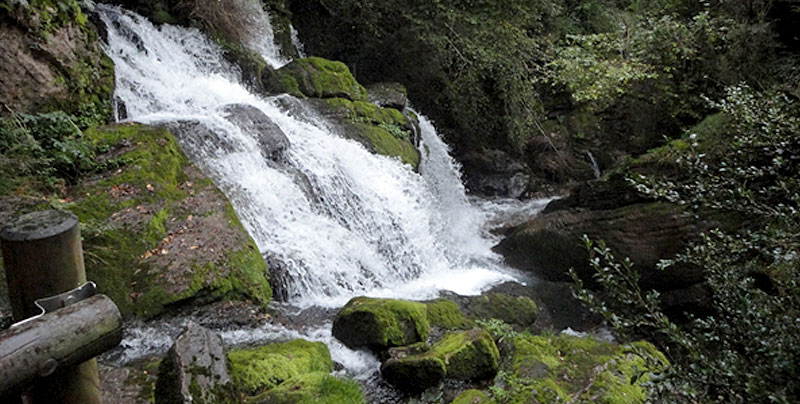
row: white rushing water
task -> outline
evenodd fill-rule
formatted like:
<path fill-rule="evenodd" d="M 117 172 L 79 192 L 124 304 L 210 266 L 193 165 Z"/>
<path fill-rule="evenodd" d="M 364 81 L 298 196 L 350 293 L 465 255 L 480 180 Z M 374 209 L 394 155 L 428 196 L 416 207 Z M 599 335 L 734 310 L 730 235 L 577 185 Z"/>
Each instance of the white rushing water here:
<path fill-rule="evenodd" d="M 178 123 L 193 130 L 177 130 L 180 143 L 192 160 L 224 190 L 261 252 L 283 261 L 291 278 L 288 286 L 290 303 L 298 307 L 320 306 L 338 307 L 355 295 L 364 295 L 420 299 L 434 297 L 442 288 L 464 294 L 475 294 L 494 283 L 512 278 L 491 249 L 492 242 L 483 229 L 485 214 L 468 202 L 458 172 L 458 167 L 429 121 L 421 116 L 423 151 L 422 176 L 396 159 L 370 153 L 360 143 L 332 134 L 327 123 L 306 107 L 305 103 L 288 96 L 261 98 L 240 84 L 236 70 L 225 62 L 218 47 L 196 30 L 170 26 L 153 27 L 146 19 L 114 7 L 100 6 L 101 15 L 108 28 L 107 54 L 115 61 L 117 80 L 116 97 L 124 102 L 129 120 L 153 124 Z M 239 125 L 228 109 L 235 103 L 257 109 L 281 128 L 291 142 L 282 160 L 274 161 L 264 158 L 259 141 L 260 133 Z M 278 54 L 260 48 L 263 54 Z M 265 48 L 271 40 L 260 43 Z"/>

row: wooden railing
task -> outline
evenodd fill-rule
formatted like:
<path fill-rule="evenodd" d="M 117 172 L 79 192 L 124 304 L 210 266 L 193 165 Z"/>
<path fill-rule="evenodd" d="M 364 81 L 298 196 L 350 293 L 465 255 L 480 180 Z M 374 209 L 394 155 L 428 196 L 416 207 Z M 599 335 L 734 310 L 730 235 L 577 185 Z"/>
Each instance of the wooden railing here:
<path fill-rule="evenodd" d="M 6 224 L 0 232 L 0 240 L 14 324 L 0 334 L 0 403 L 44 404 L 100 404 L 101 400 L 97 363 L 94 357 L 118 344 L 122 337 L 122 319 L 118 308 L 108 297 L 96 294 L 95 285 L 86 281 L 78 218 L 69 212 L 50 210 L 23 215 Z"/>

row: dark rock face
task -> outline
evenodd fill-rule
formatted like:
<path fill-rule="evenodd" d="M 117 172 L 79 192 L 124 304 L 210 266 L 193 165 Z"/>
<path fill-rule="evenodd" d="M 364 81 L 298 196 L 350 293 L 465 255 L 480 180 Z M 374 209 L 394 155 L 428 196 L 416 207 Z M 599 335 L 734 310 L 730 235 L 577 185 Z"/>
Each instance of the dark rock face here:
<path fill-rule="evenodd" d="M 520 269 L 530 271 L 540 279 L 557 282 L 569 282 L 568 270 L 573 267 L 588 287 L 596 287 L 588 261 L 588 253 L 582 239 L 584 234 L 593 240 L 603 240 L 619 260 L 629 257 L 641 275 L 640 284 L 643 288 L 660 290 L 668 307 L 687 307 L 693 305 L 703 305 L 708 297 L 707 288 L 697 286 L 705 280 L 701 269 L 687 264 L 676 265 L 664 271 L 655 268 L 660 260 L 671 258 L 687 246 L 689 240 L 700 232 L 718 226 L 716 222 L 697 220 L 677 205 L 663 202 L 655 202 L 636 192 L 621 177 L 589 183 L 575 189 L 569 197 L 551 202 L 541 216 L 513 229 L 494 250 L 504 255 L 507 263 Z"/>
<path fill-rule="evenodd" d="M 59 7 L 71 8 L 67 11 L 50 8 L 48 17 L 54 20 L 49 26 L 45 24 L 37 9 L 25 2 L 6 2 L 3 6 L 8 8 L 0 18 L 0 36 L 3 44 L 0 48 L 0 104 L 18 112 L 36 112 L 61 109 L 67 112 L 76 112 L 81 107 L 92 103 L 110 117 L 111 97 L 114 85 L 113 65 L 100 48 L 100 43 L 91 31 L 97 31 L 91 22 L 66 21 L 76 19 L 75 15 L 84 16 L 75 2 L 59 2 Z M 54 22 L 63 17 L 64 21 Z"/>
<path fill-rule="evenodd" d="M 256 134 L 258 142 L 262 152 L 266 158 L 275 161 L 280 160 L 283 156 L 284 152 L 289 148 L 290 142 L 288 138 L 278 126 L 267 116 L 261 111 L 253 106 L 241 104 L 233 104 L 222 107 L 227 119 L 247 132 Z"/>
<path fill-rule="evenodd" d="M 654 270 L 659 259 L 671 257 L 682 249 L 690 236 L 696 233 L 696 225 L 677 207 L 666 203 L 652 202 L 635 204 L 615 209 L 593 211 L 589 210 L 567 210 L 552 212 L 519 227 L 496 247 L 496 251 L 503 254 L 509 264 L 521 269 L 531 271 L 542 279 L 553 281 L 569 281 L 567 270 L 574 267 L 581 277 L 590 282 L 590 269 L 588 265 L 588 253 L 581 239 L 584 234 L 595 240 L 603 238 L 619 258 L 630 257 L 636 267 L 643 271 L 643 282 L 655 286 L 666 287 L 664 281 L 674 284 L 698 282 L 702 277 L 686 279 L 691 273 L 673 274 L 666 279 Z"/>
<path fill-rule="evenodd" d="M 291 280 L 291 274 L 283 261 L 273 256 L 268 256 L 266 259 L 267 266 L 269 269 L 269 280 L 273 293 L 273 300 L 280 302 L 286 302 L 289 298 L 289 294 L 288 285 Z"/>
<path fill-rule="evenodd" d="M 486 196 L 502 196 L 514 198 L 518 198 L 524 195 L 527 189 L 530 178 L 529 170 L 520 162 L 516 160 L 506 153 L 499 150 L 484 150 L 479 152 L 471 152 L 465 155 L 461 160 L 463 166 L 467 188 L 473 193 Z"/>
<path fill-rule="evenodd" d="M 395 83 L 377 83 L 367 86 L 368 97 L 368 101 L 373 103 L 383 108 L 393 108 L 403 112 L 408 103 L 407 94 L 406 90 L 401 84 Z"/>
<path fill-rule="evenodd" d="M 225 353 L 221 337 L 217 334 L 196 324 L 191 323 L 181 333 L 167 354 L 159 369 L 159 375 L 156 387 L 156 402 L 166 404 L 201 402 L 214 402 L 215 396 L 214 391 L 230 382 Z"/>

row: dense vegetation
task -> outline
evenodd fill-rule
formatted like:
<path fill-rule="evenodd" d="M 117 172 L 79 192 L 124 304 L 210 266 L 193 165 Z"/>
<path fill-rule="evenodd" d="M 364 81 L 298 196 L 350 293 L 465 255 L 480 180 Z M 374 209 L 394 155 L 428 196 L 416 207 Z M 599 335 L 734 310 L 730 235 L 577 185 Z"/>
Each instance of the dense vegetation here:
<path fill-rule="evenodd" d="M 800 333 L 800 277 L 798 269 L 800 182 L 800 120 L 797 52 L 799 39 L 790 32 L 800 15 L 798 6 L 788 1 L 747 0 L 679 1 L 574 0 L 563 2 L 545 0 L 500 2 L 490 1 L 372 2 L 322 0 L 290 3 L 309 51 L 344 60 L 365 80 L 395 79 L 408 85 L 410 99 L 434 117 L 462 155 L 483 148 L 501 149 L 526 162 L 531 170 L 557 183 L 586 179 L 586 174 L 570 167 L 586 149 L 599 156 L 601 168 L 622 175 L 644 195 L 683 206 L 695 218 L 714 217 L 727 223 L 732 231 L 713 230 L 699 236 L 683 253 L 660 264 L 667 272 L 675 263 L 702 268 L 713 297 L 711 310 L 674 318 L 664 313 L 658 292 L 641 289 L 640 276 L 629 260 L 616 259 L 606 244 L 587 241 L 601 294 L 583 290 L 579 295 L 608 320 L 622 338 L 646 336 L 667 353 L 673 365 L 668 375 L 649 384 L 664 402 L 795 402 L 800 396 Z M 549 151 L 563 161 L 562 168 L 543 167 L 541 162 Z M 637 170 L 640 161 L 656 161 L 655 169 Z M 325 10 L 315 18 L 309 10 Z"/>

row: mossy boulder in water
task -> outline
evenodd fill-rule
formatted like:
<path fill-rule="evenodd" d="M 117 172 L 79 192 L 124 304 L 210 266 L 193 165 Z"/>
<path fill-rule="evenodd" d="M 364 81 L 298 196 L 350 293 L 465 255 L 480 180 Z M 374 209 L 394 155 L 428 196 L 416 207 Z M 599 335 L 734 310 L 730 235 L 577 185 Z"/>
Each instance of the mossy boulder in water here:
<path fill-rule="evenodd" d="M 428 320 L 431 326 L 452 330 L 459 329 L 469 329 L 473 327 L 474 323 L 464 315 L 456 303 L 447 299 L 439 299 L 426 303 Z"/>
<path fill-rule="evenodd" d="M 345 379 L 332 375 L 327 372 L 314 372 L 298 376 L 288 380 L 277 387 L 257 397 L 251 398 L 247 402 L 251 404 L 365 404 L 366 401 L 359 385 L 355 381 Z"/>
<path fill-rule="evenodd" d="M 277 71 L 278 90 L 300 97 L 327 98 L 340 97 L 355 101 L 366 101 L 367 97 L 366 89 L 357 82 L 346 65 L 337 61 L 332 61 L 317 57 L 312 57 L 303 59 L 297 59 Z"/>
<path fill-rule="evenodd" d="M 231 377 L 238 390 L 249 395 L 255 395 L 276 387 L 287 380 L 305 374 L 315 372 L 332 372 L 334 367 L 327 346 L 320 342 L 311 342 L 301 339 L 288 342 L 277 343 L 250 349 L 238 349 L 227 353 L 231 364 Z"/>
<path fill-rule="evenodd" d="M 442 339 L 427 350 L 411 347 L 391 352 L 392 356 L 381 367 L 382 376 L 390 383 L 399 389 L 408 392 L 418 392 L 439 383 L 443 379 L 459 380 L 463 381 L 489 379 L 497 373 L 499 366 L 499 352 L 491 336 L 479 327 L 471 330 L 454 332 L 445 335 Z"/>
<path fill-rule="evenodd" d="M 554 336 L 536 336 L 524 335 L 513 338 L 513 356 L 504 369 L 504 377 L 497 386 L 503 389 L 503 395 L 510 402 L 538 402 L 542 403 L 557 402 L 598 403 L 616 404 L 621 403 L 644 403 L 647 397 L 643 384 L 651 380 L 653 374 L 664 370 L 668 363 L 665 357 L 647 342 L 639 342 L 623 345 L 566 335 Z"/>
<path fill-rule="evenodd" d="M 333 325 L 333 335 L 350 348 L 364 347 L 377 351 L 382 351 L 391 347 L 407 345 L 426 340 L 430 326 L 427 319 L 427 309 L 424 303 L 399 300 L 362 297 L 357 297 L 350 300 L 336 315 Z"/>

